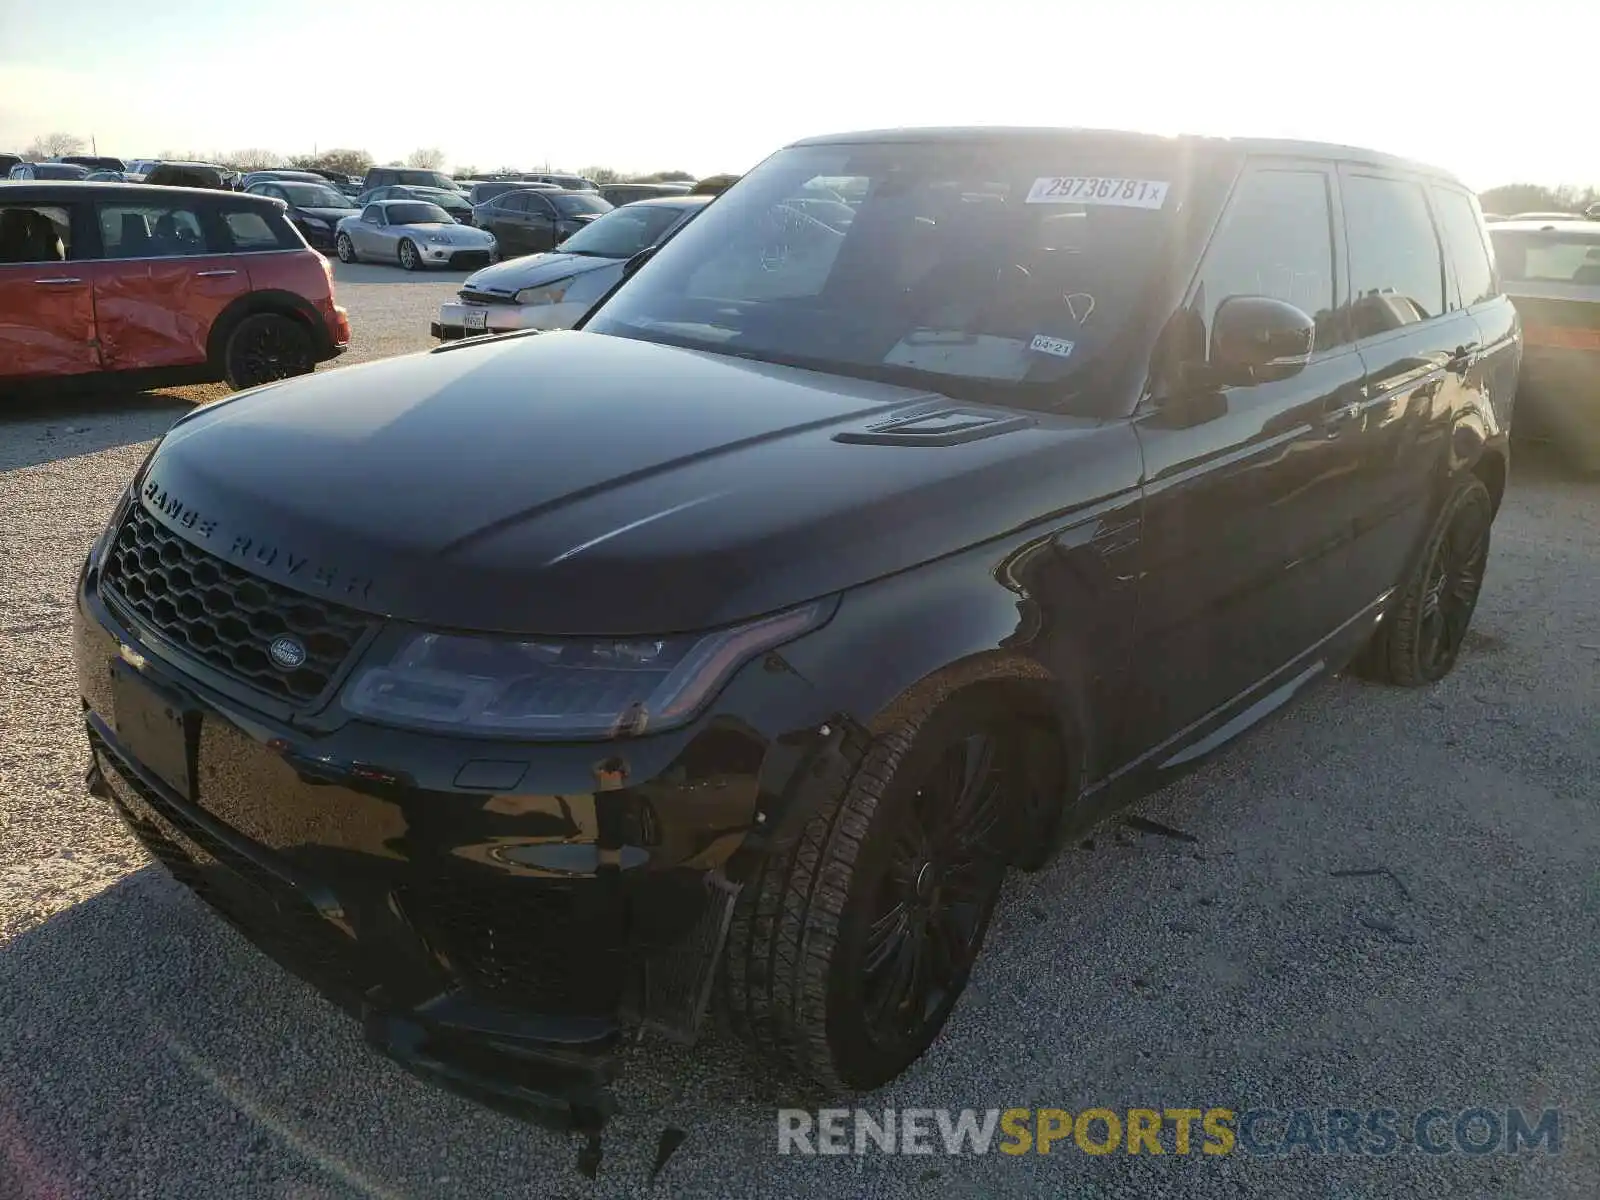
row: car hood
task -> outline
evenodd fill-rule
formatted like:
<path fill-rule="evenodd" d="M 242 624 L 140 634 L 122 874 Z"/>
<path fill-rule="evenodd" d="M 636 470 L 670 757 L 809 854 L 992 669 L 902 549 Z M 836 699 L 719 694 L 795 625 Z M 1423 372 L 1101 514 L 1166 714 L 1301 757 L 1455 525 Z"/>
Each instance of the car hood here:
<path fill-rule="evenodd" d="M 489 294 L 513 294 L 520 289 L 552 282 L 617 264 L 620 260 L 593 256 L 564 253 L 560 251 L 523 256 L 507 260 L 476 272 L 465 281 L 464 289 Z"/>
<path fill-rule="evenodd" d="M 180 420 L 159 448 L 145 477 L 144 503 L 175 532 L 256 573 L 295 588 L 399 619 L 457 628 L 563 634 L 665 633 L 714 627 L 826 595 L 988 539 L 1036 518 L 1040 481 L 1072 476 L 1075 457 L 1061 446 L 1089 440 L 1090 421 L 986 410 L 997 432 L 956 444 L 883 441 L 871 426 L 952 403 L 925 392 L 580 331 L 490 339 L 278 383 L 221 401 Z"/>
<path fill-rule="evenodd" d="M 424 237 L 443 234 L 453 243 L 460 244 L 464 243 L 471 244 L 490 241 L 492 236 L 484 231 L 452 221 L 450 222 L 430 222 L 387 226 L 392 229 L 400 229 Z"/>

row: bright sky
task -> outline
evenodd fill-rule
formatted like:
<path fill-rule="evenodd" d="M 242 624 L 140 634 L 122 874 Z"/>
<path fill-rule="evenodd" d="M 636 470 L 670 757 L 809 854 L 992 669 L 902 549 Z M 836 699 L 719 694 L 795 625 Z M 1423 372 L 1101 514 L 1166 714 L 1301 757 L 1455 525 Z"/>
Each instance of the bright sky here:
<path fill-rule="evenodd" d="M 1477 189 L 1508 182 L 1600 184 L 1591 50 L 1600 42 L 1600 4 L 1592 0 L 1088 0 L 919 0 L 607 0 L 589 5 L 373 0 L 0 0 L 0 149 L 19 151 L 35 136 L 59 129 L 95 138 L 100 152 L 139 158 L 170 150 L 365 148 L 383 162 L 424 146 L 441 146 L 454 167 L 684 169 L 698 174 L 744 170 L 790 138 L 884 126 L 950 124 L 1072 125 L 1335 140 L 1411 156 L 1451 168 Z"/>

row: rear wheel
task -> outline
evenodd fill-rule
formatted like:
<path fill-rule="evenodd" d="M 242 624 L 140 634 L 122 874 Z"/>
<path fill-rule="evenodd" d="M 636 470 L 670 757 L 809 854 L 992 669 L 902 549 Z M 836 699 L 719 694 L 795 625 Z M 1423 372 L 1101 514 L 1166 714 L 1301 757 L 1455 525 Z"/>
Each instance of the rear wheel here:
<path fill-rule="evenodd" d="M 409 239 L 403 239 L 399 245 L 399 263 L 406 271 L 414 271 L 418 269 L 421 262 L 419 253 L 414 243 Z"/>
<path fill-rule="evenodd" d="M 1488 556 L 1494 506 L 1485 483 L 1470 474 L 1457 483 L 1435 522 L 1417 568 L 1357 665 L 1361 675 L 1404 686 L 1421 686 L 1442 680 L 1455 665 L 1481 590 Z"/>
<path fill-rule="evenodd" d="M 224 377 L 230 387 L 238 390 L 281 379 L 309 373 L 314 370 L 315 362 L 310 336 L 302 325 L 291 318 L 275 313 L 259 313 L 243 319 L 231 332 L 224 347 Z"/>
<path fill-rule="evenodd" d="M 980 693 L 961 693 L 846 755 L 835 778 L 818 782 L 832 794 L 819 804 L 789 849 L 772 854 L 742 891 L 729 935 L 723 979 L 729 1017 L 737 1029 L 781 1064 L 833 1090 L 871 1089 L 891 1080 L 918 1058 L 935 1039 L 963 990 L 986 933 L 1026 804 L 1025 753 L 1017 723 Z"/>
<path fill-rule="evenodd" d="M 337 236 L 335 248 L 337 255 L 341 262 L 353 264 L 356 260 L 356 253 L 351 239 L 347 234 L 341 233 Z"/>

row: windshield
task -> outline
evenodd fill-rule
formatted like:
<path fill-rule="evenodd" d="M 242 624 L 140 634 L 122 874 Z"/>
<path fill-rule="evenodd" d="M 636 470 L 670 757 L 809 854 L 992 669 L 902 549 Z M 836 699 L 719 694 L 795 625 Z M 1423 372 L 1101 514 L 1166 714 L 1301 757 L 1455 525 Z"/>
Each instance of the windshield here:
<path fill-rule="evenodd" d="M 561 243 L 560 250 L 569 253 L 608 258 L 625 259 L 655 244 L 683 215 L 686 210 L 678 207 L 652 205 L 619 208 L 601 217 Z"/>
<path fill-rule="evenodd" d="M 607 213 L 614 207 L 595 193 L 547 193 L 546 197 L 556 208 L 561 216 L 575 216 Z"/>
<path fill-rule="evenodd" d="M 87 168 L 74 164 L 59 163 L 57 164 L 37 164 L 35 168 L 37 178 L 76 179 L 85 178 L 89 173 Z"/>
<path fill-rule="evenodd" d="M 302 207 L 317 207 L 347 209 L 355 208 L 353 203 L 341 193 L 330 187 L 305 183 L 280 183 L 276 185 L 282 190 L 292 204 Z"/>
<path fill-rule="evenodd" d="M 1051 385 L 1050 392 L 1111 346 L 1164 254 L 1178 195 L 1176 156 L 1122 140 L 1064 138 L 990 145 L 936 142 L 793 148 L 769 159 L 685 228 L 587 323 L 588 330 L 866 377 L 943 388 L 962 378 L 987 385 Z"/>
<path fill-rule="evenodd" d="M 388 205 L 386 214 L 389 225 L 425 224 L 434 223 L 455 224 L 454 220 L 439 205 L 423 202 L 401 202 Z"/>
<path fill-rule="evenodd" d="M 1497 265 L 1504 279 L 1515 281 L 1563 283 L 1600 287 L 1600 233 L 1542 231 L 1536 232 L 1491 230 Z"/>

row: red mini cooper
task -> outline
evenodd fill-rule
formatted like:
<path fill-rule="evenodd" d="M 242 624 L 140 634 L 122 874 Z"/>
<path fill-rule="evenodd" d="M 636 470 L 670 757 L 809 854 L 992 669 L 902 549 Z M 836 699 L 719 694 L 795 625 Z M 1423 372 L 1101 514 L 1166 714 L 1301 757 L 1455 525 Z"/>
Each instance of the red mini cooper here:
<path fill-rule="evenodd" d="M 237 389 L 304 373 L 342 352 L 349 342 L 348 314 L 334 302 L 331 267 L 289 224 L 282 201 L 234 193 L 140 185 L 69 182 L 0 182 L 0 390 L 111 373 L 136 388 L 222 380 Z"/>

